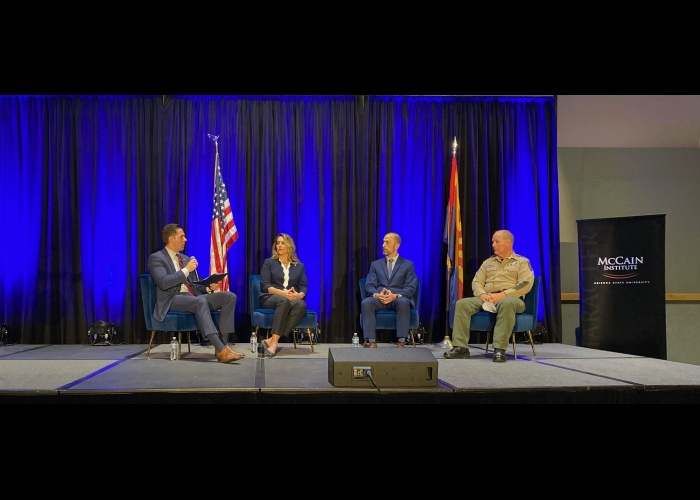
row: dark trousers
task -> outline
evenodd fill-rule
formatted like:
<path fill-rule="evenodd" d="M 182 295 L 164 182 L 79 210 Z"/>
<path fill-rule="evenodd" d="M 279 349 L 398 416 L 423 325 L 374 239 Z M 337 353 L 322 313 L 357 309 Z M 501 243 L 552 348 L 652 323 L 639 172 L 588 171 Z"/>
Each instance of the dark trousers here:
<path fill-rule="evenodd" d="M 387 304 L 383 304 L 377 298 L 371 297 L 365 297 L 361 304 L 361 309 L 363 336 L 365 340 L 376 340 L 376 319 L 375 312 L 378 310 L 386 310 L 388 309 L 396 311 L 396 332 L 397 338 L 407 338 L 409 335 L 409 326 L 411 303 L 406 297 L 400 297 L 393 301 Z"/>
<path fill-rule="evenodd" d="M 300 322 L 301 318 L 305 315 L 307 308 L 305 300 L 290 300 L 282 296 L 271 294 L 262 295 L 260 302 L 262 307 L 274 310 L 273 323 L 271 333 L 282 336 L 287 336 L 296 325 Z"/>

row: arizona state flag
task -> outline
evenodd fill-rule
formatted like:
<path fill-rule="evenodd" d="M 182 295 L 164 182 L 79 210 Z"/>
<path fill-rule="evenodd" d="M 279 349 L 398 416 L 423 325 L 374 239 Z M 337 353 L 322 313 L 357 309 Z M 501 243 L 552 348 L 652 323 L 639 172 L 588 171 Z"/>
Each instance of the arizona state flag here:
<path fill-rule="evenodd" d="M 456 138 L 454 139 L 449 191 L 449 199 L 447 207 L 444 234 L 444 242 L 448 244 L 446 261 L 447 271 L 448 297 L 447 305 L 449 314 L 449 325 L 452 329 L 456 301 L 463 298 L 464 283 L 463 274 L 462 225 L 460 210 L 457 164 L 456 157 Z"/>

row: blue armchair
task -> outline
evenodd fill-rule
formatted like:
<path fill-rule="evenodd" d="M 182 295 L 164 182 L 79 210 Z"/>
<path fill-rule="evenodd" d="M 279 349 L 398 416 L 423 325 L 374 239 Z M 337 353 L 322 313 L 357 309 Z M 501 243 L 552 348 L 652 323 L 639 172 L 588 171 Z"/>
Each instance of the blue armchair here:
<path fill-rule="evenodd" d="M 178 332 L 178 359 L 181 359 L 182 339 L 182 332 L 187 333 L 188 352 L 191 352 L 191 342 L 190 333 L 199 331 L 194 314 L 187 312 L 181 312 L 171 311 L 167 313 L 163 321 L 159 321 L 152 317 L 156 302 L 156 286 L 150 274 L 146 273 L 140 276 L 140 282 L 145 321 L 147 330 L 151 330 L 151 334 L 148 346 L 147 357 L 150 358 L 150 351 L 154 336 L 156 331 L 174 332 Z M 215 324 L 218 328 L 219 323 L 220 311 L 216 310 L 211 313 Z"/>
<path fill-rule="evenodd" d="M 541 283 L 541 277 L 535 276 L 532 289 L 526 295 L 524 299 L 525 305 L 525 311 L 522 313 L 516 313 L 515 323 L 511 337 L 513 347 L 514 357 L 517 360 L 516 343 L 515 334 L 518 332 L 527 332 L 534 358 L 536 355 L 532 333 L 537 328 L 537 318 L 539 303 L 539 294 Z M 494 329 L 496 320 L 496 314 L 481 310 L 471 316 L 470 331 L 487 332 L 485 351 L 488 352 L 490 336 Z"/>
<path fill-rule="evenodd" d="M 396 330 L 396 312 L 392 310 L 379 310 L 375 312 L 377 330 Z M 416 289 L 415 300 L 416 308 L 410 310 L 409 327 L 409 332 L 413 347 L 415 347 L 415 342 L 414 331 L 420 327 L 418 306 L 420 303 L 420 280 L 418 279 Z M 360 278 L 358 282 L 359 286 L 361 299 L 365 299 L 365 292 L 366 278 Z M 362 329 L 362 318 L 360 314 L 360 326 Z"/>
<path fill-rule="evenodd" d="M 269 332 L 272 327 L 274 314 L 274 309 L 263 308 L 260 303 L 259 296 L 261 292 L 260 283 L 260 274 L 249 275 L 248 284 L 248 299 L 251 318 L 251 325 L 255 328 L 256 336 L 261 328 L 266 330 L 266 335 L 269 336 Z M 296 349 L 298 340 L 298 330 L 305 329 L 311 346 L 311 352 L 314 353 L 314 343 L 318 343 L 318 338 L 320 331 L 316 312 L 307 309 L 306 313 L 292 331 L 292 336 L 295 350 Z"/>

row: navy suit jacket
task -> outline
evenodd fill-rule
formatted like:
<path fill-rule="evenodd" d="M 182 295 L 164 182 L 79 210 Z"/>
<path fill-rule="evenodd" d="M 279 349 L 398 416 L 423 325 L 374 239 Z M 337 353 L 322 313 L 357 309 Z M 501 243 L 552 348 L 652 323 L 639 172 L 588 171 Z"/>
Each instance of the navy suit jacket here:
<path fill-rule="evenodd" d="M 155 309 L 153 314 L 155 319 L 162 321 L 169 310 L 173 297 L 180 293 L 180 289 L 182 284 L 189 280 L 192 287 L 198 295 L 206 293 L 206 287 L 202 285 L 196 285 L 191 282 L 190 278 L 194 279 L 194 273 L 190 273 L 189 278 L 181 271 L 176 269 L 166 248 L 161 250 L 153 253 L 149 256 L 148 263 L 148 270 L 156 285 L 156 302 Z M 180 253 L 183 261 L 183 266 L 186 266 L 190 257 Z"/>
<path fill-rule="evenodd" d="M 393 293 L 402 295 L 410 300 L 412 308 L 415 308 L 415 302 L 414 297 L 416 290 L 418 281 L 413 262 L 398 255 L 391 277 L 388 276 L 387 261 L 386 256 L 372 262 L 367 277 L 365 287 L 365 296 L 370 297 L 375 293 L 379 293 L 383 288 L 387 288 Z"/>
<path fill-rule="evenodd" d="M 284 271 L 281 262 L 277 259 L 269 258 L 264 261 L 260 274 L 260 281 L 261 289 L 260 298 L 268 294 L 269 287 L 280 289 L 284 289 Z M 289 273 L 289 281 L 286 289 L 294 288 L 297 292 L 302 292 L 308 296 L 308 283 L 304 263 L 290 264 Z"/>

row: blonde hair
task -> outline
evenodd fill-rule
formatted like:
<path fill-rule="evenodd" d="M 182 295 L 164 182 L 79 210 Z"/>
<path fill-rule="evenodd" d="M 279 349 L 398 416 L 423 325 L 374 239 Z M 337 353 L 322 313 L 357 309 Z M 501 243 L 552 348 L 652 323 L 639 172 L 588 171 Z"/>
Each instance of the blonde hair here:
<path fill-rule="evenodd" d="M 275 237 L 272 244 L 272 258 L 280 260 L 276 249 L 276 242 L 279 237 L 282 237 L 286 247 L 287 247 L 289 252 L 290 262 L 295 264 L 299 262 L 296 252 L 296 246 L 293 239 L 289 234 L 283 233 L 278 233 Z"/>

